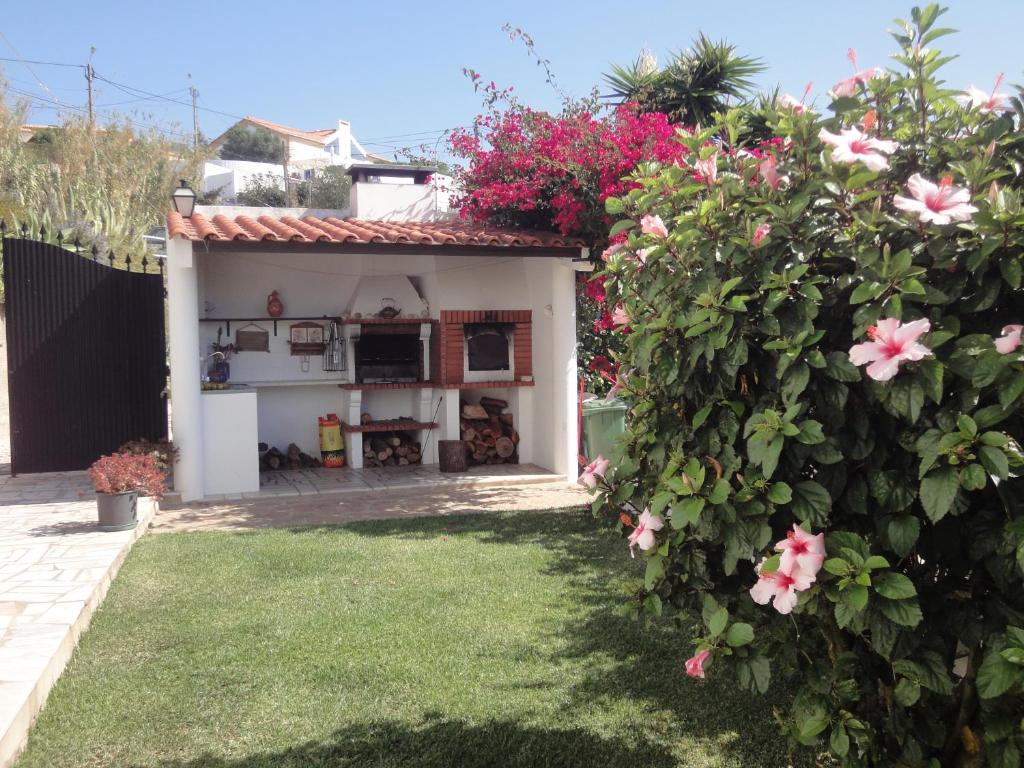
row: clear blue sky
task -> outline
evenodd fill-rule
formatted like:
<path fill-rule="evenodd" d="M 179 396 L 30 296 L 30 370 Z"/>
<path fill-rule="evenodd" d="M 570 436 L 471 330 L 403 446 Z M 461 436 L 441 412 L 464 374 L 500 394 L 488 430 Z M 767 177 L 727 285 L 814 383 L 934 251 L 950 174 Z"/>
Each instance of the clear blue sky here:
<path fill-rule="evenodd" d="M 529 32 L 566 91 L 580 96 L 599 83 L 610 62 L 629 63 L 644 46 L 659 56 L 686 46 L 699 30 L 731 41 L 744 53 L 764 58 L 769 67 L 758 84 L 799 94 L 810 79 L 817 95 L 851 72 L 845 50 L 856 47 L 862 67 L 886 64 L 896 45 L 886 33 L 894 16 L 909 16 L 910 3 L 875 0 L 776 0 L 772 2 L 696 2 L 692 0 L 516 0 L 512 2 L 336 2 L 318 3 L 219 0 L 53 1 L 6 3 L 0 22 L 0 56 L 83 64 L 95 45 L 94 67 L 100 76 L 134 88 L 188 102 L 186 73 L 191 73 L 200 94 L 199 106 L 234 115 L 253 115 L 307 129 L 329 127 L 338 117 L 350 120 L 355 134 L 372 151 L 390 155 L 395 147 L 436 138 L 438 130 L 470 123 L 481 102 L 460 71 L 466 65 L 502 86 L 513 85 L 523 101 L 541 108 L 556 108 L 559 101 L 520 42 L 511 42 L 501 28 L 506 21 Z M 962 56 L 945 69 L 947 82 L 958 88 L 974 83 L 987 91 L 1000 70 L 1011 82 L 1024 83 L 1020 30 L 1024 29 L 1023 0 L 953 0 L 944 23 L 961 31 L 939 42 L 945 50 Z M 81 108 L 85 103 L 85 83 L 81 69 L 0 62 L 12 88 Z M 99 110 L 124 110 L 133 120 L 183 132 L 191 131 L 191 108 L 159 100 L 140 101 L 109 83 L 96 82 Z M 214 137 L 234 121 L 226 115 L 202 110 L 199 121 L 205 136 Z M 38 100 L 33 121 L 53 122 L 55 111 Z"/>

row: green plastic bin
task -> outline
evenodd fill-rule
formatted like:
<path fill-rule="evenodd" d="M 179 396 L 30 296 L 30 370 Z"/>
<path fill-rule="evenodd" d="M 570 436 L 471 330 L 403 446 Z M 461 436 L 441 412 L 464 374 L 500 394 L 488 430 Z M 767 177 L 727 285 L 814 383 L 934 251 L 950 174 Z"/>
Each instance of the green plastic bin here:
<path fill-rule="evenodd" d="M 582 452 L 590 462 L 600 454 L 606 458 L 610 456 L 617 440 L 625 432 L 625 417 L 628 405 L 618 398 L 608 402 L 600 398 L 584 401 L 582 419 Z"/>

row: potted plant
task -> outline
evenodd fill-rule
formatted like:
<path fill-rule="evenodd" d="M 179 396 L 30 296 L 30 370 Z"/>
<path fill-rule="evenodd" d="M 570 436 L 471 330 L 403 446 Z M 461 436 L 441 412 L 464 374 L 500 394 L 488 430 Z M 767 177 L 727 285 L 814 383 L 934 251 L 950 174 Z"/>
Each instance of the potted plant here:
<path fill-rule="evenodd" d="M 165 475 L 152 454 L 116 453 L 99 458 L 89 469 L 89 476 L 97 495 L 98 527 L 104 531 L 121 531 L 133 529 L 137 523 L 137 500 L 140 493 L 158 498 L 166 491 Z"/>

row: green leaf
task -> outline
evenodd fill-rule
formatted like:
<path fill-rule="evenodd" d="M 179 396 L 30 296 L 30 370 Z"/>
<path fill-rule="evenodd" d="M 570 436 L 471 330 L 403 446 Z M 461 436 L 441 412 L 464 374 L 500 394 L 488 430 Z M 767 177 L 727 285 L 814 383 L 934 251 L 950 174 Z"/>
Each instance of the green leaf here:
<path fill-rule="evenodd" d="M 868 571 L 884 568 L 888 568 L 890 564 L 884 557 L 878 555 L 873 555 L 866 559 L 864 566 Z"/>
<path fill-rule="evenodd" d="M 916 600 L 902 600 L 896 601 L 884 599 L 879 601 L 879 607 L 882 613 L 891 621 L 902 626 L 912 628 L 917 626 L 921 621 L 923 617 Z"/>
<path fill-rule="evenodd" d="M 795 437 L 801 443 L 809 445 L 814 445 L 822 443 L 825 441 L 821 423 L 815 420 L 808 419 L 799 423 L 798 427 L 800 431 Z"/>
<path fill-rule="evenodd" d="M 852 568 L 851 564 L 842 558 L 838 557 L 825 559 L 823 566 L 826 572 L 838 576 L 845 576 L 850 572 Z"/>
<path fill-rule="evenodd" d="M 894 382 L 890 391 L 889 404 L 892 410 L 912 423 L 917 421 L 924 403 L 925 395 L 924 389 L 916 379 L 904 378 Z"/>
<path fill-rule="evenodd" d="M 633 228 L 635 226 L 635 222 L 630 219 L 622 219 L 613 224 L 609 232 L 609 237 L 613 237 L 615 235 Z"/>
<path fill-rule="evenodd" d="M 771 485 L 767 494 L 768 498 L 772 503 L 781 505 L 788 504 L 792 499 L 792 489 L 786 482 L 778 482 Z"/>
<path fill-rule="evenodd" d="M 852 293 L 849 301 L 851 305 L 859 304 L 876 299 L 886 290 L 887 286 L 885 283 L 874 281 L 864 281 L 855 288 Z"/>
<path fill-rule="evenodd" d="M 920 523 L 917 517 L 906 515 L 900 515 L 890 519 L 886 529 L 892 549 L 901 557 L 906 556 L 913 548 L 917 541 L 920 531 Z"/>
<path fill-rule="evenodd" d="M 827 355 L 826 360 L 825 375 L 834 380 L 847 383 L 857 382 L 861 380 L 861 374 L 859 369 L 850 362 L 848 353 L 835 351 Z"/>
<path fill-rule="evenodd" d="M 728 481 L 724 479 L 717 480 L 711 492 L 708 496 L 708 503 L 715 505 L 721 504 L 727 501 L 732 490 Z"/>
<path fill-rule="evenodd" d="M 625 207 L 623 202 L 620 198 L 614 197 L 608 197 L 605 201 L 605 211 L 609 214 L 615 215 L 620 214 L 624 211 Z"/>
<path fill-rule="evenodd" d="M 883 597 L 894 600 L 899 600 L 913 597 L 917 594 L 913 582 L 904 574 L 896 572 L 888 572 L 876 576 L 874 580 L 874 587 L 876 592 Z"/>
<path fill-rule="evenodd" d="M 832 507 L 832 500 L 827 490 L 820 484 L 812 480 L 807 480 L 796 484 L 793 488 L 793 500 L 790 508 L 793 514 L 799 521 L 808 522 L 815 527 L 822 527 L 827 523 Z"/>
<path fill-rule="evenodd" d="M 869 597 L 869 590 L 864 586 L 859 584 L 855 584 L 850 586 L 843 592 L 844 598 L 849 600 L 850 603 L 858 612 L 863 610 L 867 605 Z"/>
<path fill-rule="evenodd" d="M 834 614 L 837 624 L 841 629 L 848 627 L 853 620 L 859 615 L 860 611 L 849 602 L 842 601 L 835 604 Z"/>
<path fill-rule="evenodd" d="M 1024 681 L 1024 670 L 1007 661 L 1001 655 L 1001 647 L 993 646 L 986 654 L 977 675 L 977 687 L 980 697 L 984 699 L 989 699 L 998 697 L 1010 690 L 1015 685 Z"/>
<path fill-rule="evenodd" d="M 810 369 L 804 362 L 798 362 L 788 368 L 783 376 L 781 390 L 784 403 L 792 403 L 801 395 L 806 388 L 810 378 Z"/>
<path fill-rule="evenodd" d="M 894 693 L 894 699 L 900 705 L 906 707 L 912 706 L 919 700 L 921 692 L 921 687 L 919 683 L 910 680 L 906 678 L 901 678 L 897 684 Z"/>
<path fill-rule="evenodd" d="M 818 735 L 822 733 L 828 726 L 828 720 L 822 716 L 815 715 L 806 718 L 798 724 L 797 740 L 802 744 L 806 746 L 814 743 Z"/>
<path fill-rule="evenodd" d="M 831 752 L 835 755 L 841 758 L 846 756 L 849 751 L 849 737 L 845 727 L 841 724 L 837 724 L 831 731 L 829 743 Z"/>
<path fill-rule="evenodd" d="M 771 674 L 770 663 L 768 659 L 762 656 L 757 656 L 749 659 L 748 663 L 756 689 L 759 693 L 763 694 L 767 692 L 769 687 Z"/>
<path fill-rule="evenodd" d="M 983 489 L 987 482 L 987 476 L 984 469 L 980 464 L 972 462 L 961 469 L 959 477 L 961 486 L 966 490 L 971 491 Z"/>
<path fill-rule="evenodd" d="M 695 431 L 702 426 L 711 412 L 714 403 L 709 403 L 701 408 L 694 416 L 692 421 L 691 428 Z"/>
<path fill-rule="evenodd" d="M 746 623 L 738 622 L 731 625 L 726 634 L 726 643 L 732 647 L 739 647 L 747 645 L 753 641 L 754 635 L 754 631 L 751 625 Z"/>
<path fill-rule="evenodd" d="M 705 500 L 697 496 L 693 496 L 685 499 L 678 503 L 672 505 L 671 512 L 671 516 L 672 526 L 677 529 L 682 528 L 686 525 L 695 526 L 699 523 L 700 517 L 705 505 Z"/>
<path fill-rule="evenodd" d="M 708 623 L 709 633 L 713 636 L 719 636 L 725 628 L 729 617 L 728 611 L 724 608 L 720 608 L 712 614 Z"/>
<path fill-rule="evenodd" d="M 959 488 L 959 482 L 956 470 L 951 467 L 946 467 L 931 471 L 920 483 L 920 497 L 922 505 L 929 519 L 934 523 L 938 522 L 951 510 Z"/>
<path fill-rule="evenodd" d="M 920 362 L 920 374 L 926 385 L 925 390 L 926 395 L 935 403 L 940 404 L 942 399 L 943 391 L 944 366 L 938 361 L 933 358 L 926 358 Z"/>
<path fill-rule="evenodd" d="M 1007 456 L 1001 448 L 989 445 L 982 445 L 978 451 L 978 457 L 987 472 L 1001 480 L 1006 480 L 1009 473 L 1009 468 Z"/>
<path fill-rule="evenodd" d="M 648 558 L 645 572 L 645 589 L 649 590 L 653 589 L 657 582 L 663 578 L 665 571 L 665 558 L 658 556 L 653 556 Z"/>

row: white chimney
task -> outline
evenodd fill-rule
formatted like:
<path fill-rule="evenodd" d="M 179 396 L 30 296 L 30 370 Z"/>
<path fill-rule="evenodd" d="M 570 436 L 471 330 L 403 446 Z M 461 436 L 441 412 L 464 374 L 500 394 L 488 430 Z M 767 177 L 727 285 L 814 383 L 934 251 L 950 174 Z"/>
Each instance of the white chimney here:
<path fill-rule="evenodd" d="M 347 168 L 352 164 L 352 154 L 351 149 L 352 141 L 351 126 L 349 122 L 344 120 L 337 120 L 337 133 L 338 149 L 337 164 Z"/>
<path fill-rule="evenodd" d="M 350 205 L 351 217 L 366 220 L 433 221 L 438 219 L 438 191 L 428 180 L 434 173 L 434 168 L 393 163 L 353 163 L 348 172 L 352 179 Z"/>

